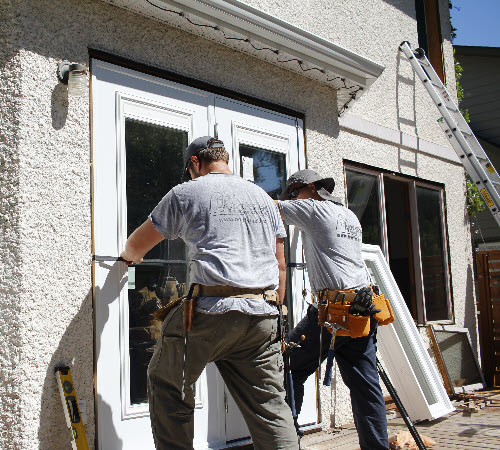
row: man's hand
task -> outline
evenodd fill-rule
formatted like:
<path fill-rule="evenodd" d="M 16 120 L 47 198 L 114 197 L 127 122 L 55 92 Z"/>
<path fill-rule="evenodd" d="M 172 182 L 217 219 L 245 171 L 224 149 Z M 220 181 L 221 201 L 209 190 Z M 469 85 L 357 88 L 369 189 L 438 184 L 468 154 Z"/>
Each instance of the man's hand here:
<path fill-rule="evenodd" d="M 155 228 L 150 219 L 148 219 L 130 235 L 125 245 L 125 250 L 120 255 L 124 260 L 127 265 L 142 263 L 144 255 L 156 245 L 164 239 L 164 238 Z"/>
<path fill-rule="evenodd" d="M 124 261 L 123 262 L 128 266 L 132 265 L 133 264 L 139 264 L 143 262 L 143 258 L 135 258 L 138 260 L 134 261 L 132 256 L 129 256 L 128 252 L 127 254 L 127 249 L 120 254 L 121 259 L 122 257 Z"/>
<path fill-rule="evenodd" d="M 369 316 L 377 313 L 381 311 L 380 309 L 376 309 L 374 304 L 372 302 L 372 291 L 370 287 L 365 287 L 356 291 L 356 295 L 354 299 L 351 303 L 351 306 L 349 310 L 349 314 L 364 316 Z"/>

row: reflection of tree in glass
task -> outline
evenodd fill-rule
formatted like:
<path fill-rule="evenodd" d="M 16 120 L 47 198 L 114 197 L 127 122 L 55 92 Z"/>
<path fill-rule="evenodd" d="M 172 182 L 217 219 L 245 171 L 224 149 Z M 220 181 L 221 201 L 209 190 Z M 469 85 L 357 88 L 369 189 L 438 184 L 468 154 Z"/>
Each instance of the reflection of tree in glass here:
<path fill-rule="evenodd" d="M 442 255 L 441 219 L 440 208 L 440 195 L 438 191 L 434 191 L 422 188 L 417 188 L 417 200 L 418 218 L 420 234 L 420 241 L 422 256 Z"/>
<path fill-rule="evenodd" d="M 351 171 L 347 171 L 347 182 L 348 204 L 349 208 L 357 215 L 362 227 L 362 239 L 363 243 L 377 245 L 381 245 L 381 241 L 379 203 L 377 191 L 376 177 L 369 175 L 357 173 Z"/>
<path fill-rule="evenodd" d="M 254 182 L 268 193 L 273 199 L 277 199 L 283 188 L 285 183 L 285 155 L 280 154 L 248 146 L 240 146 L 240 155 L 243 156 L 253 158 L 254 176 Z"/>
<path fill-rule="evenodd" d="M 181 177 L 184 166 L 184 151 L 187 145 L 187 132 L 171 129 L 163 126 L 142 122 L 131 119 L 126 119 L 125 126 L 125 134 L 127 177 L 126 183 L 127 205 L 127 229 L 128 235 L 145 221 L 149 214 L 168 191 L 180 182 Z M 170 251 L 178 254 L 183 253 L 183 249 L 176 248 L 180 245 L 174 242 L 165 242 L 148 254 L 148 258 L 159 257 L 158 252 L 167 250 L 171 246 Z M 151 253 L 157 253 L 156 257 Z"/>

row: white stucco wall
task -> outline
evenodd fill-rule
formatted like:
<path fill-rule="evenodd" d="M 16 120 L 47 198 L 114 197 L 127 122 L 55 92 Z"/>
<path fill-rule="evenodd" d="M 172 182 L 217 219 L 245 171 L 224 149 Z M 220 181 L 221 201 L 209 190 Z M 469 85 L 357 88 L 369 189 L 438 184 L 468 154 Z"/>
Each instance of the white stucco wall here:
<path fill-rule="evenodd" d="M 307 0 L 299 2 L 292 0 L 283 0 L 279 2 L 264 0 L 244 0 L 245 3 L 282 19 L 385 66 L 385 70 L 379 78 L 352 108 L 349 108 L 349 112 L 381 125 L 408 133 L 447 146 L 447 139 L 436 124 L 434 114 L 429 114 L 429 109 L 435 107 L 418 79 L 415 80 L 411 66 L 399 50 L 399 44 L 404 41 L 409 41 L 413 49 L 418 47 L 418 38 L 416 24 L 415 2 L 404 0 L 321 0 Z M 439 0 L 442 24 L 443 46 L 447 84 L 451 94 L 456 92 L 449 19 L 448 0 Z"/>
<path fill-rule="evenodd" d="M 0 355 L 5 382 L 0 385 L 0 421 L 13 425 L 0 434 L 0 448 L 67 449 L 68 436 L 53 375 L 56 363 L 71 363 L 79 398 L 86 400 L 89 423 L 85 430 L 92 446 L 94 438 L 93 385 L 93 337 L 91 255 L 90 150 L 90 97 L 68 99 L 66 89 L 56 79 L 57 63 L 63 60 L 89 65 L 88 48 L 100 49 L 146 64 L 156 66 L 294 109 L 305 113 L 308 166 L 337 179 L 336 194 L 344 197 L 343 158 L 441 183 L 445 185 L 454 305 L 457 324 L 475 326 L 470 239 L 464 213 L 465 203 L 462 167 L 338 128 L 335 92 L 324 85 L 157 22 L 96 0 L 13 0 L 0 3 L 7 12 L 0 24 L 0 100 L 2 111 L 0 130 L 2 199 L 0 205 L 2 235 L 0 321 Z M 424 112 L 433 106 L 420 85 L 397 82 L 402 71 L 408 77 L 408 69 L 399 59 L 398 43 L 406 39 L 416 44 L 416 30 L 411 10 L 408 14 L 400 9 L 414 1 L 336 1 L 330 9 L 317 7 L 317 2 L 247 2 L 387 66 L 385 73 L 349 112 L 379 124 L 446 145 L 439 127 Z M 335 407 L 337 424 L 351 420 L 347 392 L 339 390 Z M 330 390 L 324 388 L 323 419 L 327 425 L 331 414 Z M 397 117 L 416 118 L 416 126 L 407 126 Z M 449 43 L 445 44 L 449 60 Z M 408 159 L 412 165 L 401 164 Z"/>
<path fill-rule="evenodd" d="M 0 421 L 1 425 L 0 442 L 6 429 L 10 429 L 13 435 L 19 435 L 22 431 L 22 423 L 15 418 L 21 413 L 19 399 L 22 391 L 17 370 L 24 351 L 20 345 L 22 337 L 22 288 L 19 220 L 20 222 L 19 162 L 20 79 L 11 74 L 19 73 L 20 59 L 11 43 L 15 39 L 16 23 L 10 8 L 10 1 L 0 2 L 0 77 L 0 217 Z"/>

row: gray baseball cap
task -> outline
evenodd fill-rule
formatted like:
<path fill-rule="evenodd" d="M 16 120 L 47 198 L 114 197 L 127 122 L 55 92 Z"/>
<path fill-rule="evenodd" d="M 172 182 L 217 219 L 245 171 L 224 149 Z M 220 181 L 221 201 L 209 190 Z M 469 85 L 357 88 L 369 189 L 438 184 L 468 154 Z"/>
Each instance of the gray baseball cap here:
<path fill-rule="evenodd" d="M 187 181 L 191 179 L 188 169 L 189 164 L 192 156 L 195 156 L 201 151 L 208 148 L 224 148 L 223 142 L 210 136 L 203 136 L 196 139 L 186 148 L 185 155 L 185 167 L 181 182 L 182 181 Z"/>
<path fill-rule="evenodd" d="M 330 200 L 339 203 L 340 199 L 331 195 L 332 192 L 335 186 L 335 182 L 332 178 L 326 177 L 328 178 L 323 177 L 315 171 L 310 169 L 304 169 L 296 172 L 289 177 L 286 183 L 286 187 L 279 197 L 279 200 L 290 200 L 289 191 L 290 187 L 297 184 L 306 185 L 313 183 L 317 186 L 317 192 L 320 197 L 326 200 Z"/>

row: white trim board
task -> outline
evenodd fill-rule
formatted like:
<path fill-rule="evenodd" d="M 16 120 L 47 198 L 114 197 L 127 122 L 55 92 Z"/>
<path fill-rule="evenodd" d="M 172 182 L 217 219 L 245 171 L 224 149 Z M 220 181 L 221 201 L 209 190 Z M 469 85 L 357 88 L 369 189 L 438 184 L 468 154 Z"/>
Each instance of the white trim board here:
<path fill-rule="evenodd" d="M 347 113 L 344 113 L 339 119 L 339 124 L 341 128 L 347 131 L 351 131 L 395 145 L 438 158 L 458 165 L 462 165 L 454 150 L 450 147 L 445 147 L 409 134 L 383 126 Z"/>
<path fill-rule="evenodd" d="M 337 90 L 337 97 L 339 110 L 352 100 L 358 99 L 381 74 L 385 67 L 382 65 L 275 17 L 243 3 L 238 0 L 102 0 L 114 5 L 152 18 L 256 57 L 270 63 L 330 86 Z"/>
<path fill-rule="evenodd" d="M 448 414 L 454 410 L 443 384 L 442 379 L 430 356 L 396 283 L 385 258 L 379 246 L 363 244 L 362 249 L 363 258 L 372 282 L 378 285 L 382 293 L 390 300 L 395 318 L 393 323 L 378 328 L 378 349 L 387 372 L 400 398 L 412 421 L 433 420 Z"/>

